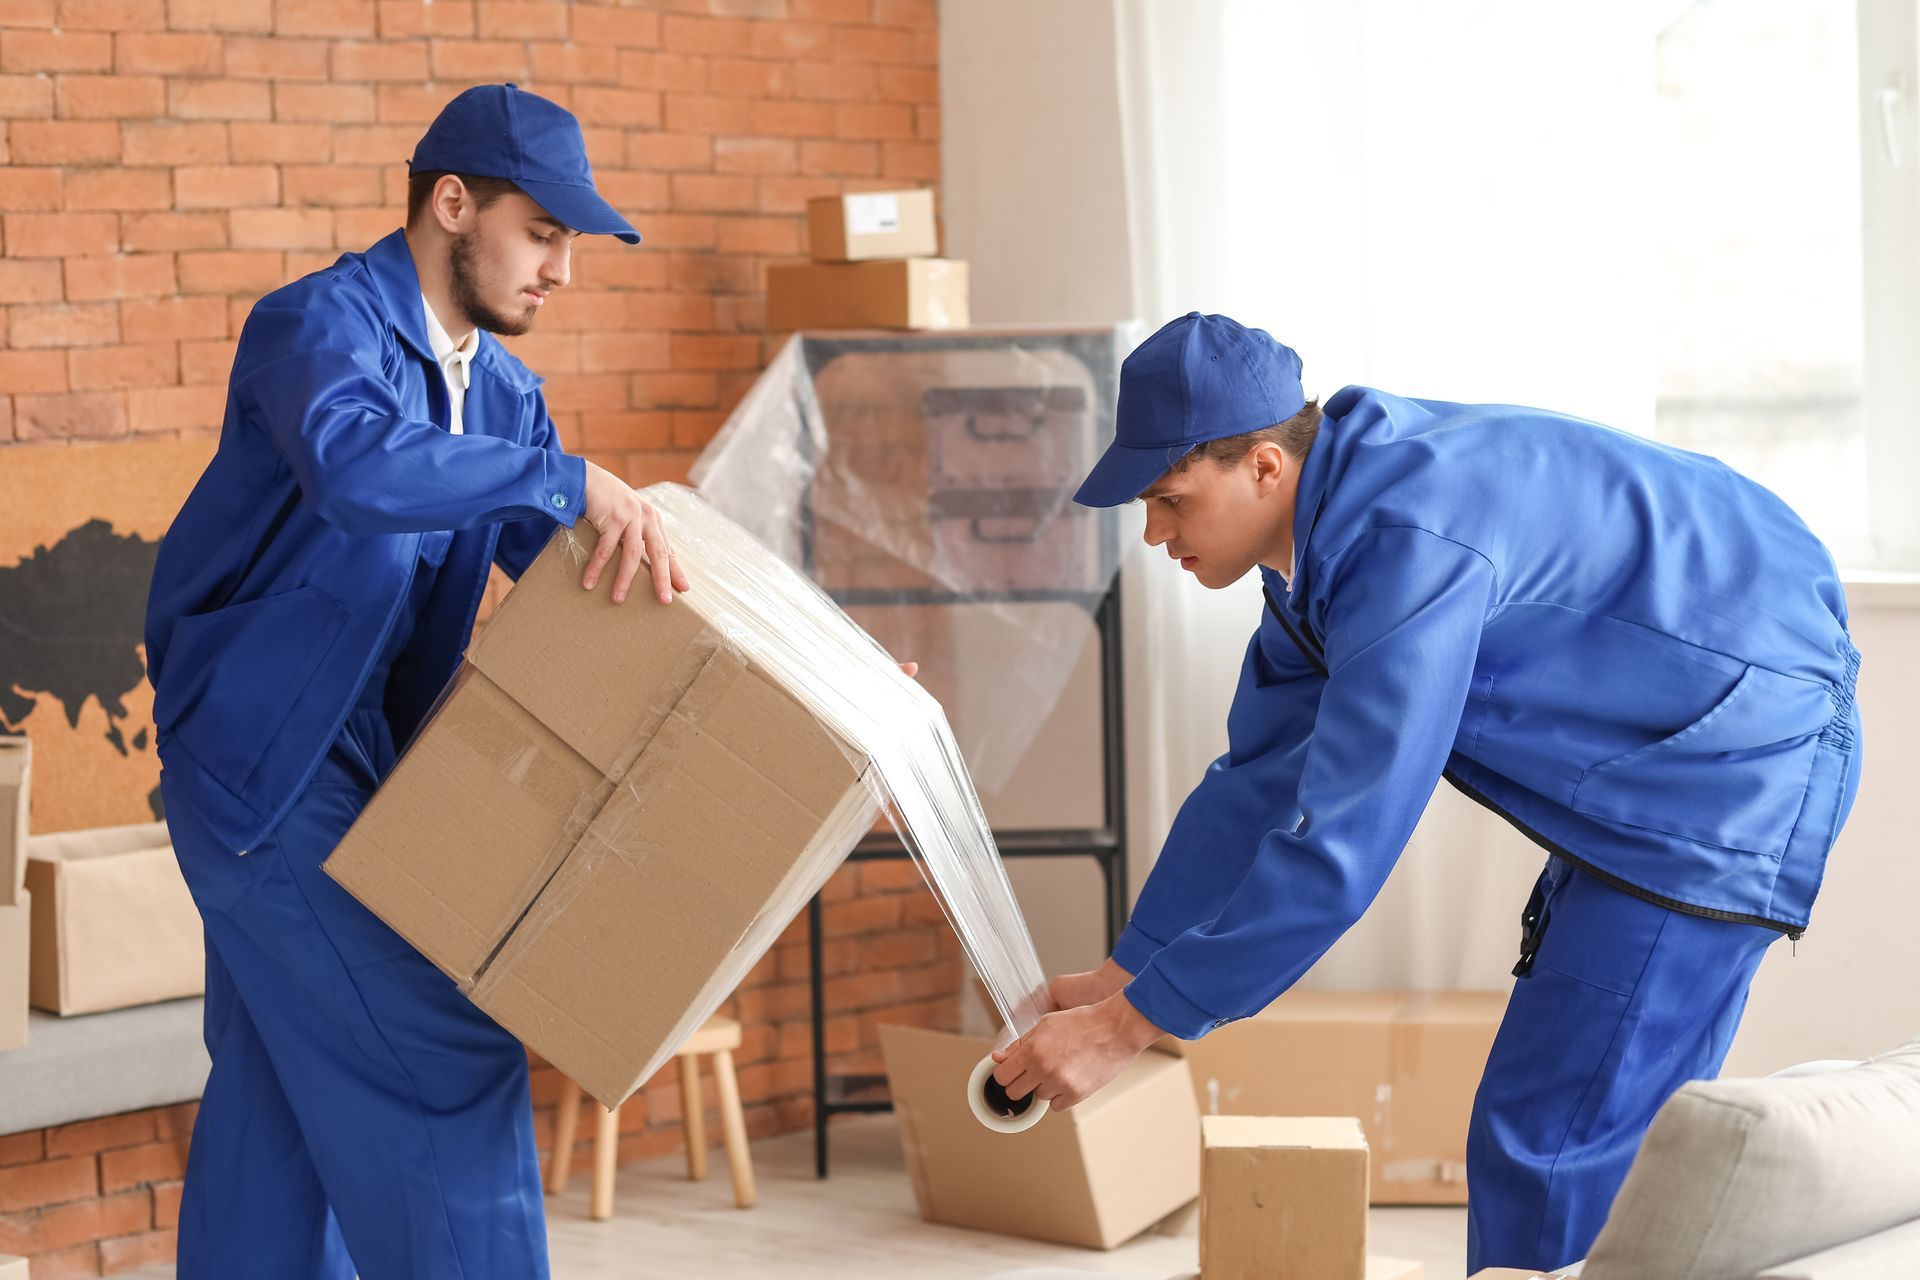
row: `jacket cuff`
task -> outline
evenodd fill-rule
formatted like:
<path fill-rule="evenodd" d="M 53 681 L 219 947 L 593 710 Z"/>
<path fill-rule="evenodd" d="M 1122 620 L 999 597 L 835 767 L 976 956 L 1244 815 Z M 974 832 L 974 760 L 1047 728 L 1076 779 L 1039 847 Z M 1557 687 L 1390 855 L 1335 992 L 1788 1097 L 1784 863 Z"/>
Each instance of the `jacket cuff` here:
<path fill-rule="evenodd" d="M 1139 930 L 1135 924 L 1129 922 L 1121 934 L 1110 955 L 1114 962 L 1131 975 L 1137 975 L 1145 968 L 1164 944 Z"/>
<path fill-rule="evenodd" d="M 571 529 L 584 512 L 586 473 L 585 458 L 550 450 L 546 452 L 543 492 L 545 511 L 558 523 Z"/>
<path fill-rule="evenodd" d="M 1162 1030 L 1182 1039 L 1195 1040 L 1233 1019 L 1218 1018 L 1180 993 L 1152 966 L 1148 966 L 1123 989 L 1128 999 L 1136 1009 Z"/>

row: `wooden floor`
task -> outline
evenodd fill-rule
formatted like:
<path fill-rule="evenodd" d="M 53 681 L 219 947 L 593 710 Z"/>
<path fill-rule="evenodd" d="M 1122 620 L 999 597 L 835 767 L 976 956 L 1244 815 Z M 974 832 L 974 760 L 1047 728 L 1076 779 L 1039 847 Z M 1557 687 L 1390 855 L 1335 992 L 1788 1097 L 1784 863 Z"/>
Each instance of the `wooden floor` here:
<path fill-rule="evenodd" d="M 619 1174 L 614 1219 L 602 1223 L 587 1219 L 585 1167 L 566 1195 L 547 1202 L 554 1280 L 770 1280 L 901 1280 L 1079 1280 L 1080 1276 L 1164 1280 L 1193 1273 L 1196 1263 L 1195 1225 L 1190 1219 L 1180 1236 L 1148 1235 L 1106 1254 L 924 1224 L 917 1216 L 891 1117 L 847 1118 L 832 1130 L 833 1177 L 823 1182 L 813 1178 L 811 1134 L 786 1135 L 754 1144 L 761 1204 L 744 1212 L 732 1206 L 723 1153 L 716 1150 L 713 1171 L 704 1183 L 690 1183 L 681 1156 L 629 1167 Z M 1427 1280 L 1463 1280 L 1466 1226 L 1464 1209 L 1376 1209 L 1371 1216 L 1369 1252 L 1425 1261 Z M 171 1267 L 129 1273 L 143 1280 L 173 1280 Z"/>

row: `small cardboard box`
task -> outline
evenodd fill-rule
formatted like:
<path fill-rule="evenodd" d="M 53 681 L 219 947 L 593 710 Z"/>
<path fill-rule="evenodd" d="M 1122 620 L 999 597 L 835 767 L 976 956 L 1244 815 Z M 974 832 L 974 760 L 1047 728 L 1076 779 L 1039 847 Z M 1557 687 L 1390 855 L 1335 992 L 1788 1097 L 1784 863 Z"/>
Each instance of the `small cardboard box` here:
<path fill-rule="evenodd" d="M 969 322 L 967 262 L 938 257 L 847 263 L 780 263 L 767 268 L 767 326 L 773 331 L 880 328 L 885 329 L 938 330 L 966 328 Z"/>
<path fill-rule="evenodd" d="M 1569 1273 L 1558 1272 L 1542 1272 L 1526 1269 L 1502 1268 L 1490 1268 L 1475 1273 L 1469 1280 L 1570 1280 Z"/>
<path fill-rule="evenodd" d="M 927 1221 L 1093 1248 L 1115 1248 L 1191 1202 L 1199 1192 L 1198 1120 L 1185 1063 L 1176 1056 L 1149 1050 L 1090 1099 L 1017 1135 L 990 1132 L 972 1116 L 964 1096 L 973 1066 L 992 1048 L 991 1040 L 903 1026 L 882 1025 L 881 1040 L 893 1105 L 919 1210 Z"/>
<path fill-rule="evenodd" d="M 27 885 L 33 898 L 29 999 L 34 1007 L 67 1017 L 198 995 L 205 989 L 204 926 L 176 862 L 165 823 L 147 823 L 35 836 L 28 841 Z"/>
<path fill-rule="evenodd" d="M 32 753 L 30 740 L 23 736 L 0 735 L 0 906 L 19 904 L 24 882 L 29 816 Z"/>
<path fill-rule="evenodd" d="M 1366 1280 L 1367 1143 L 1357 1121 L 1349 1117 L 1206 1116 L 1202 1121 L 1202 1178 L 1199 1258 L 1203 1280 L 1252 1280 L 1273 1276 L 1312 1277 L 1316 1280 Z"/>
<path fill-rule="evenodd" d="M 699 587 L 662 606 L 642 584 L 618 607 L 609 602 L 611 572 L 590 592 L 581 589 L 582 566 L 598 538 L 586 522 L 551 541 L 470 645 L 459 677 L 323 868 L 458 983 L 474 1003 L 609 1108 L 621 1104 L 719 1004 L 875 819 L 867 755 L 812 713 L 723 609 L 754 585 L 694 550 L 713 531 L 674 525 L 676 552 Z"/>
<path fill-rule="evenodd" d="M 884 259 L 934 257 L 938 251 L 933 191 L 926 188 L 883 192 L 855 193 L 814 198 L 807 203 L 809 256 L 817 262 L 830 263 Z"/>
<path fill-rule="evenodd" d="M 1251 1018 L 1232 1023 L 1182 1047 L 1189 1057 L 1203 1115 L 1352 1115 L 1360 1118 L 1372 1154 L 1371 1199 L 1374 1204 L 1465 1204 L 1465 1163 L 1467 1130 L 1473 1098 L 1505 1006 L 1504 993 L 1333 993 L 1294 991 Z"/>
<path fill-rule="evenodd" d="M 0 1052 L 24 1047 L 28 1039 L 28 1001 L 31 895 L 23 890 L 19 904 L 0 906 Z M 0 1278 L 6 1275 L 4 1267 L 0 1267 Z"/>

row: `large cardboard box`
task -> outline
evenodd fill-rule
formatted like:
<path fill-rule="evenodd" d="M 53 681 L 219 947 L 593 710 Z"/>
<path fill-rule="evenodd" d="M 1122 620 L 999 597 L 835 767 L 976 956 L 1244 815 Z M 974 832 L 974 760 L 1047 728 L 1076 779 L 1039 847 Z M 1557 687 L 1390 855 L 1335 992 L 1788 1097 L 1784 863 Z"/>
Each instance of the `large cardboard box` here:
<path fill-rule="evenodd" d="M 725 567 L 698 558 L 691 535 L 673 535 L 696 588 L 663 606 L 644 587 L 612 605 L 608 571 L 592 593 L 581 589 L 582 565 L 597 538 L 586 522 L 552 540 L 470 646 L 460 675 L 324 868 L 451 977 L 476 1004 L 605 1105 L 618 1106 L 712 1012 L 872 823 L 878 805 L 868 786 L 869 758 L 815 715 L 727 623 Z"/>
<path fill-rule="evenodd" d="M 64 1016 L 94 1013 L 202 994 L 205 985 L 204 926 L 178 867 L 165 823 L 143 823 L 31 837 L 28 843 L 27 886 L 33 898 L 29 999 L 34 1007 Z"/>
<path fill-rule="evenodd" d="M 931 257 L 938 253 L 933 190 L 922 188 L 896 191 L 859 193 L 818 197 L 807 202 L 809 256 L 817 262 L 834 262 Z"/>
<path fill-rule="evenodd" d="M 0 906 L 0 1052 L 23 1047 L 28 1041 L 28 976 L 29 972 L 31 895 L 22 890 L 20 903 Z M 0 1267 L 0 1278 L 6 1272 Z"/>
<path fill-rule="evenodd" d="M 966 328 L 970 320 L 967 263 L 959 259 L 916 258 L 850 263 L 781 263 L 767 267 L 767 325 L 770 330 L 783 331 L 865 328 L 935 330 Z"/>
<path fill-rule="evenodd" d="M 1357 1120 L 1345 1117 L 1206 1116 L 1202 1121 L 1203 1166 L 1200 1211 L 1200 1264 L 1203 1280 L 1249 1280 L 1278 1276 L 1312 1277 L 1316 1280 L 1365 1280 L 1368 1149 Z"/>
<path fill-rule="evenodd" d="M 1372 1154 L 1371 1199 L 1375 1204 L 1464 1204 L 1466 1137 L 1473 1098 L 1506 1003 L 1503 993 L 1331 993 L 1294 991 L 1255 1016 L 1223 1027 L 1186 1046 L 1203 1115 L 1352 1115 L 1360 1119 Z"/>
<path fill-rule="evenodd" d="M 1146 1052 L 1101 1091 L 1068 1112 L 1050 1114 L 1029 1131 L 1008 1135 L 989 1131 L 974 1118 L 966 1103 L 966 1084 L 975 1065 L 993 1046 L 988 1039 L 885 1024 L 880 1035 L 893 1104 L 919 1211 L 927 1221 L 1094 1248 L 1113 1248 L 1192 1202 L 1199 1191 L 1198 1119 L 1185 1062 L 1164 1052 Z"/>
<path fill-rule="evenodd" d="M 23 736 L 0 735 L 0 906 L 18 904 L 24 883 L 30 800 L 32 751 L 30 740 Z"/>

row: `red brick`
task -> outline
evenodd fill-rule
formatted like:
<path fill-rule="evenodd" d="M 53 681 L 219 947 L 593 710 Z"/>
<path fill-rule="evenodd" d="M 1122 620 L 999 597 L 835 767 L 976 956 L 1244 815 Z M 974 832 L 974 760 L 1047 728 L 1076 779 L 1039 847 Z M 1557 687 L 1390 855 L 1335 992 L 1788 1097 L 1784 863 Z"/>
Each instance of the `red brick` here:
<path fill-rule="evenodd" d="M 873 99 L 878 94 L 876 69 L 869 66 L 855 66 L 832 62 L 801 62 L 795 66 L 795 93 L 799 98 L 832 101 L 863 101 Z"/>
<path fill-rule="evenodd" d="M 914 36 L 906 31 L 871 27 L 843 27 L 835 31 L 834 54 L 836 60 L 851 64 L 883 64 L 898 65 L 912 62 L 914 55 Z"/>
<path fill-rule="evenodd" d="M 871 0 L 794 0 L 792 7 L 792 17 L 813 22 L 864 24 L 871 20 Z"/>
<path fill-rule="evenodd" d="M 669 257 L 641 250 L 637 252 L 627 251 L 614 255 L 600 255 L 593 258 L 590 274 L 582 273 L 580 277 L 583 281 L 590 278 L 596 285 L 626 289 L 664 289 L 671 276 Z"/>
<path fill-rule="evenodd" d="M 937 144 L 916 142 L 889 142 L 884 145 L 882 156 L 882 173 L 890 180 L 934 181 L 940 177 L 940 149 Z"/>
<path fill-rule="evenodd" d="M 661 42 L 660 17 L 657 13 L 621 7 L 606 7 L 584 4 L 575 4 L 571 16 L 571 34 L 575 43 L 632 48 L 658 48 Z"/>
<path fill-rule="evenodd" d="M 477 34 L 483 38 L 566 40 L 569 35 L 568 11 L 572 6 L 559 0 L 480 0 L 476 6 Z"/>
<path fill-rule="evenodd" d="M 579 342 L 579 369 L 586 373 L 664 370 L 672 368 L 670 338 L 666 334 L 648 333 L 596 333 L 582 335 Z"/>
<path fill-rule="evenodd" d="M 689 211 L 744 212 L 754 210 L 758 203 L 757 180 L 750 176 L 738 175 L 675 174 L 671 180 L 675 208 Z"/>
<path fill-rule="evenodd" d="M 708 12 L 715 16 L 769 19 L 783 19 L 789 16 L 789 0 L 704 0 L 704 5 L 694 0 L 681 0 L 682 7 L 690 12 Z"/>
<path fill-rule="evenodd" d="M 214 30 L 240 32 L 267 32 L 273 29 L 274 0 L 168 0 L 168 26 L 175 30 Z"/>
<path fill-rule="evenodd" d="M 319 249 L 329 247 L 333 241 L 333 214 L 326 209 L 236 209 L 231 216 L 232 245 L 236 250 L 257 249 L 289 250 L 300 248 Z"/>
<path fill-rule="evenodd" d="M 675 448 L 696 452 L 702 449 L 709 443 L 724 421 L 726 415 L 718 411 L 677 411 L 672 414 L 672 440 Z"/>
<path fill-rule="evenodd" d="M 216 251 L 212 252 L 183 252 L 179 258 L 178 269 L 182 291 L 188 293 L 248 294 L 257 297 L 285 283 L 283 255 L 276 251 Z"/>
<path fill-rule="evenodd" d="M 329 78 L 330 44 L 327 40 L 274 37 L 247 38 L 232 37 L 225 41 L 226 74 L 233 79 L 324 81 Z"/>
<path fill-rule="evenodd" d="M 44 1130 L 31 1130 L 22 1133 L 0 1136 L 0 1167 L 41 1161 L 45 1154 Z M 0 386 L 7 385 L 9 380 L 4 375 L 0 375 Z M 0 268 L 8 265 L 0 260 Z M 0 353 L 0 359 L 5 359 L 4 353 Z"/>
<path fill-rule="evenodd" d="M 115 69 L 120 72 L 175 75 L 218 76 L 226 73 L 225 49 L 219 36 L 204 33 L 126 32 L 115 36 Z"/>
<path fill-rule="evenodd" d="M 54 0 L 0 0 L 0 26 L 28 27 L 50 29 L 58 25 Z"/>
<path fill-rule="evenodd" d="M 799 147 L 790 139 L 747 137 L 714 139 L 712 148 L 713 170 L 718 173 L 761 174 L 773 173 L 786 174 L 795 172 L 799 154 Z"/>
<path fill-rule="evenodd" d="M 214 297 L 177 296 L 148 300 L 143 299 L 123 301 L 120 305 L 121 332 L 134 339 L 160 334 L 165 334 L 182 339 L 224 339 L 229 331 L 226 299 Z M 189 1130 L 184 1129 L 178 1132 L 157 1132 L 158 1137 L 185 1137 Z"/>
<path fill-rule="evenodd" d="M 878 70 L 879 95 L 886 100 L 898 103 L 937 104 L 939 100 L 939 79 L 936 69 L 921 67 L 883 67 Z"/>
<path fill-rule="evenodd" d="M 627 325 L 634 328 L 667 330 L 674 329 L 705 329 L 712 325 L 713 299 L 702 293 L 637 292 L 623 295 Z"/>
<path fill-rule="evenodd" d="M 379 204 L 383 199 L 381 170 L 375 168 L 335 166 L 289 166 L 279 171 L 284 189 L 284 203 L 289 206 L 330 206 Z"/>
<path fill-rule="evenodd" d="M 696 372 L 636 373 L 630 381 L 630 404 L 637 409 L 710 408 L 715 406 L 717 390 L 713 374 Z"/>
<path fill-rule="evenodd" d="M 914 64 L 926 66 L 937 66 L 939 61 L 939 33 L 937 28 L 914 31 Z"/>
<path fill-rule="evenodd" d="M 275 32 L 285 35 L 355 37 L 371 38 L 377 34 L 377 20 L 374 0 L 278 0 L 275 18 Z"/>
<path fill-rule="evenodd" d="M 717 230 L 714 217 L 702 214 L 680 214 L 656 213 L 645 219 L 646 224 L 641 230 L 646 242 L 657 250 L 670 249 L 711 249 L 716 242 Z"/>
<path fill-rule="evenodd" d="M 587 415 L 583 421 L 580 436 L 580 447 L 594 449 L 664 449 L 670 444 L 671 414 L 611 411 Z"/>
<path fill-rule="evenodd" d="M 70 384 L 77 390 L 89 391 L 133 387 L 171 386 L 180 382 L 179 350 L 176 341 L 133 343 L 100 347 L 75 348 L 68 352 Z M 152 1139 L 152 1124 L 150 1116 L 147 1120 L 147 1141 Z"/>
<path fill-rule="evenodd" d="M 379 0 L 377 7 L 378 33 L 383 40 L 425 35 L 470 36 L 476 31 L 473 0 L 433 0 L 432 4 L 421 0 Z"/>
<path fill-rule="evenodd" d="M 328 125 L 303 123 L 236 123 L 230 125 L 231 158 L 237 163 L 323 163 L 332 157 L 332 130 Z"/>
<path fill-rule="evenodd" d="M 427 43 L 423 40 L 407 41 L 341 42 L 334 45 L 332 51 L 332 75 L 335 80 L 356 81 L 419 81 L 427 78 Z"/>
<path fill-rule="evenodd" d="M 224 247 L 228 241 L 227 219 L 223 213 L 140 213 L 127 215 L 122 224 L 122 242 L 126 251 L 167 251 Z"/>
<path fill-rule="evenodd" d="M 63 30 L 91 30 L 113 32 L 163 31 L 166 27 L 165 0 L 59 0 L 58 25 Z"/>
<path fill-rule="evenodd" d="M 49 118 L 53 111 L 53 82 L 44 75 L 0 75 L 0 118 Z"/>
<path fill-rule="evenodd" d="M 834 27 L 826 24 L 788 21 L 754 24 L 751 52 L 756 56 L 773 57 L 825 57 L 831 54 Z"/>
<path fill-rule="evenodd" d="M 176 117 L 195 119 L 266 120 L 272 116 L 271 94 L 267 83 L 237 79 L 208 79 L 204 80 L 174 80 L 169 83 L 169 112 Z"/>
<path fill-rule="evenodd" d="M 750 332 L 763 336 L 767 330 L 765 297 L 760 294 L 718 296 L 715 300 L 713 328 L 733 332 Z M 746 393 L 747 387 L 730 388 L 723 383 L 721 401 L 725 404 L 735 403 Z M 763 349 L 763 361 L 771 356 Z"/>
<path fill-rule="evenodd" d="M 154 1184 L 152 1191 L 152 1225 L 157 1228 L 166 1229 L 177 1227 L 183 1183 L 175 1182 Z"/>
<path fill-rule="evenodd" d="M 937 141 L 940 136 L 940 107 L 923 105 L 915 107 L 915 138 L 921 141 Z"/>
<path fill-rule="evenodd" d="M 808 200 L 816 197 L 841 193 L 842 183 L 835 178 L 807 176 L 803 177 L 770 177 L 762 179 L 760 211 L 764 213 L 804 213 Z"/>
<path fill-rule="evenodd" d="M 113 213 L 8 213 L 3 220 L 7 256 L 28 258 L 111 253 L 120 248 L 119 221 Z"/>
<path fill-rule="evenodd" d="M 190 385 L 225 382 L 231 372 L 237 347 L 237 339 L 202 339 L 180 343 L 180 382 Z M 156 1221 L 156 1225 L 165 1226 L 171 1223 Z"/>
<path fill-rule="evenodd" d="M 913 137 L 913 110 L 907 106 L 886 103 L 868 104 L 843 103 L 834 106 L 834 133 L 842 139 L 908 140 Z"/>
<path fill-rule="evenodd" d="M 747 134 L 755 131 L 754 103 L 736 99 L 668 92 L 664 98 L 664 120 L 668 129 L 680 133 Z"/>
<path fill-rule="evenodd" d="M 92 1199 L 0 1217 L 0 1252 L 32 1256 L 108 1237 L 143 1232 L 151 1226 L 151 1197 L 143 1190 L 100 1199 Z M 36 1261 L 34 1275 L 42 1274 Z"/>
<path fill-rule="evenodd" d="M 815 175 L 872 176 L 879 172 L 880 145 L 876 143 L 809 140 L 801 144 L 801 172 Z"/>
<path fill-rule="evenodd" d="M 337 128 L 334 132 L 333 157 L 336 163 L 388 165 L 404 164 L 417 144 L 421 132 L 417 127 L 408 125 L 369 125 Z"/>
<path fill-rule="evenodd" d="M 64 186 L 62 171 L 56 168 L 29 168 L 14 166 L 7 169 L 5 182 L 0 184 L 0 212 L 58 209 L 63 204 Z"/>
<path fill-rule="evenodd" d="M 123 125 L 123 162 L 132 165 L 199 165 L 224 163 L 228 157 L 228 127 L 224 122 L 212 121 L 184 123 L 169 121 L 136 121 Z"/>
<path fill-rule="evenodd" d="M 758 362 L 758 343 L 756 337 L 715 336 L 675 334 L 672 341 L 673 368 L 686 370 L 754 368 Z"/>
<path fill-rule="evenodd" d="M 628 213 L 665 210 L 671 206 L 670 175 L 665 173 L 637 172 L 629 170 L 605 170 L 596 175 L 597 186 L 602 195 L 617 208 Z M 576 262 L 580 252 L 576 241 Z"/>
<path fill-rule="evenodd" d="M 109 1276 L 147 1266 L 171 1261 L 176 1256 L 177 1244 L 176 1231 L 169 1229 L 120 1238 L 102 1240 L 99 1244 L 102 1276 Z"/>
<path fill-rule="evenodd" d="M 782 137 L 811 137 L 822 138 L 834 136 L 837 126 L 837 113 L 844 108 L 831 103 L 775 100 L 753 102 L 754 132 Z"/>
<path fill-rule="evenodd" d="M 183 166 L 174 171 L 174 201 L 180 209 L 228 209 L 277 205 L 280 201 L 279 169 L 271 165 L 220 165 L 216 166 Z"/>
<path fill-rule="evenodd" d="M 80 345 L 96 345 L 118 342 L 120 335 L 118 309 L 111 303 L 89 303 L 84 304 L 13 307 L 9 319 L 9 343 L 16 349 L 66 347 Z"/>
<path fill-rule="evenodd" d="M 714 59 L 709 65 L 709 84 L 714 93 L 751 97 L 785 97 L 793 92 L 794 76 L 789 64 L 775 61 L 743 59 Z"/>
<path fill-rule="evenodd" d="M 842 902 L 827 902 L 824 908 L 826 932 L 828 936 L 844 937 L 893 929 L 901 924 L 902 901 L 896 896 L 869 898 L 858 898 Z"/>
<path fill-rule="evenodd" d="M 626 50 L 621 53 L 621 83 L 632 88 L 652 89 L 694 95 L 704 95 L 708 89 L 708 60 L 701 57 L 648 51 Z"/>
<path fill-rule="evenodd" d="M 18 351 L 0 350 L 0 388 L 13 395 L 53 393 L 66 391 L 69 387 L 66 352 L 57 350 Z"/>
<path fill-rule="evenodd" d="M 9 29 L 0 32 L 0 71 L 10 73 L 57 72 L 106 72 L 112 69 L 112 36 L 98 32 L 42 31 Z"/>
<path fill-rule="evenodd" d="M 123 392 L 71 392 L 54 395 L 15 397 L 15 436 L 19 439 L 99 438 L 126 433 L 126 409 Z M 47 1171 L 37 1189 L 31 1189 L 25 1194 L 46 1196 L 39 1205 L 91 1198 L 97 1189 L 94 1157 L 82 1157 L 34 1166 L 20 1166 L 23 1171 Z M 6 1172 L 0 1170 L 0 1210 L 9 1204 Z M 36 1260 L 35 1275 L 41 1274 Z"/>
<path fill-rule="evenodd" d="M 436 84 L 413 84 L 401 82 L 384 82 L 375 86 L 376 100 L 376 119 L 381 123 L 407 123 L 424 129 L 459 90 L 460 86 Z"/>
<path fill-rule="evenodd" d="M 401 209 L 384 207 L 373 208 L 342 208 L 335 212 L 333 245 L 339 248 L 356 251 L 364 249 L 400 227 L 404 219 Z M 309 270 L 331 263 L 336 255 L 326 255 L 325 260 Z"/>
<path fill-rule="evenodd" d="M 178 288 L 171 254 L 137 254 L 95 258 L 65 258 L 65 295 L 70 302 L 170 295 Z"/>
<path fill-rule="evenodd" d="M 193 1101 L 156 1109 L 154 1113 L 157 1137 L 163 1140 L 190 1137 L 199 1109 L 199 1102 Z"/>
<path fill-rule="evenodd" d="M 799 220 L 789 217 L 745 217 L 724 219 L 719 223 L 717 247 L 721 253 L 758 254 L 783 257 L 800 256 L 804 250 L 802 226 Z"/>
<path fill-rule="evenodd" d="M 603 124 L 631 128 L 657 127 L 661 120 L 661 95 L 657 92 L 590 86 L 577 88 L 573 96 L 573 112 L 586 125 Z"/>
<path fill-rule="evenodd" d="M 120 155 L 119 127 L 111 122 L 17 120 L 7 127 L 12 163 L 30 165 L 68 165 L 117 162 Z"/>
<path fill-rule="evenodd" d="M 633 168 L 651 170 L 657 169 L 706 171 L 715 167 L 717 140 L 702 134 L 683 134 L 647 131 L 635 131 L 627 136 L 626 163 Z"/>
<path fill-rule="evenodd" d="M 433 78 L 467 82 L 478 82 L 527 79 L 530 71 L 525 44 L 517 42 L 443 39 L 437 38 L 430 41 L 430 59 Z"/>
<path fill-rule="evenodd" d="M 882 26 L 896 26 L 922 30 L 938 30 L 938 16 L 936 0 L 874 0 L 873 23 Z"/>
<path fill-rule="evenodd" d="M 128 427 L 136 433 L 208 431 L 219 425 L 225 412 L 226 390 L 224 385 L 135 388 L 126 392 Z M 179 1180 L 181 1173 L 173 1170 L 175 1161 L 161 1153 L 136 1166 L 130 1161 L 127 1168 L 115 1171 L 116 1176 L 137 1177 L 141 1182 Z M 184 1168 L 185 1140 L 156 1144 L 162 1147 L 177 1147 L 182 1154 L 179 1167 Z M 110 1177 L 106 1157 L 102 1157 L 102 1181 Z"/>
<path fill-rule="evenodd" d="M 274 84 L 275 120 L 283 122 L 370 123 L 376 119 L 376 94 L 369 84 Z"/>
<path fill-rule="evenodd" d="M 694 459 L 692 455 L 654 452 L 633 452 L 625 455 L 625 465 L 619 472 L 630 485 L 641 487 L 657 483 L 674 483 L 684 485 L 690 483 L 689 470 Z"/>
<path fill-rule="evenodd" d="M 661 21 L 661 45 L 669 51 L 709 55 L 743 55 L 752 52 L 754 23 L 747 20 L 668 14 Z"/>
<path fill-rule="evenodd" d="M 173 203 L 172 171 L 162 168 L 103 168 L 99 169 L 78 169 L 68 175 L 65 185 L 65 205 L 70 210 L 158 209 L 171 207 Z"/>
<path fill-rule="evenodd" d="M 673 289 L 710 291 L 717 294 L 758 292 L 763 286 L 760 265 L 753 259 L 718 255 L 705 252 L 675 252 L 664 255 L 668 260 L 668 283 Z"/>
<path fill-rule="evenodd" d="M 565 43 L 535 43 L 530 47 L 531 69 L 536 81 L 552 81 L 577 86 L 584 84 L 614 84 L 619 82 L 621 61 L 619 49 L 608 46 Z"/>

